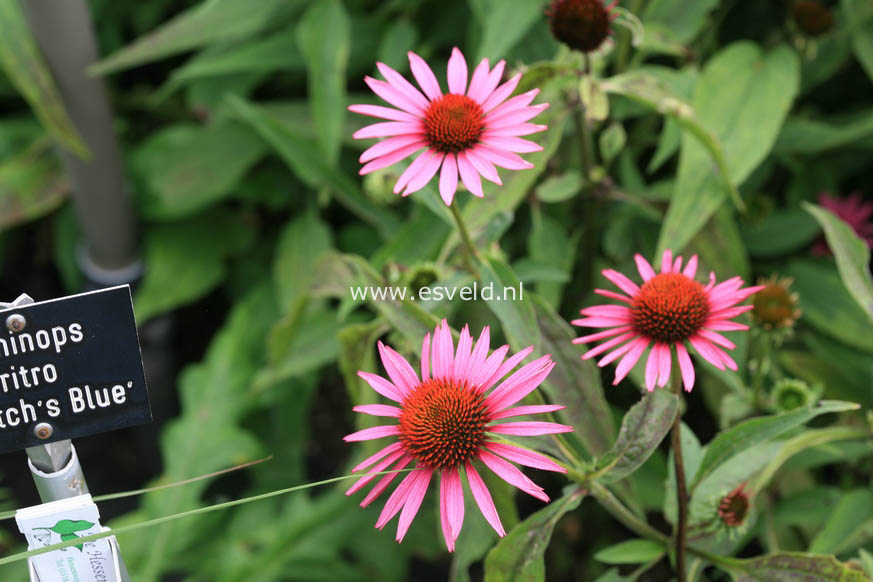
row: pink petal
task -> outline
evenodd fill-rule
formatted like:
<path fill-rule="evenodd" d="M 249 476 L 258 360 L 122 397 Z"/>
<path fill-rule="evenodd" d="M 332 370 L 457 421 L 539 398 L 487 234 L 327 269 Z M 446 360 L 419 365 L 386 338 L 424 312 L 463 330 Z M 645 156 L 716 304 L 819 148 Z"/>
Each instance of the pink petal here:
<path fill-rule="evenodd" d="M 561 405 L 525 405 L 506 409 L 502 411 L 494 413 L 490 417 L 491 420 L 498 420 L 498 419 L 536 414 L 553 412 L 564 409 L 565 407 Z"/>
<path fill-rule="evenodd" d="M 422 382 L 427 382 L 430 378 L 430 367 L 429 363 L 430 355 L 430 333 L 427 333 L 424 338 L 421 351 L 420 369 Z"/>
<path fill-rule="evenodd" d="M 414 154 L 428 145 L 425 141 L 418 141 L 411 145 L 404 147 L 378 158 L 362 167 L 358 174 L 362 175 L 366 175 L 374 171 L 379 170 L 392 165 Z"/>
<path fill-rule="evenodd" d="M 419 174 L 422 170 L 436 154 L 428 149 L 412 162 L 406 170 L 402 173 L 394 187 L 394 193 L 397 194 L 401 192 L 410 180 Z"/>
<path fill-rule="evenodd" d="M 366 507 L 379 497 L 396 477 L 401 474 L 398 472 L 386 474 L 368 493 L 360 503 L 360 507 Z M 401 457 L 395 466 L 390 470 L 395 471 L 399 471 L 405 468 L 413 459 L 410 455 L 406 455 Z"/>
<path fill-rule="evenodd" d="M 474 498 L 483 516 L 497 533 L 501 537 L 505 536 L 505 531 L 502 525 L 490 494 L 484 482 L 477 472 L 472 464 L 468 461 L 465 465 L 466 475 Z"/>
<path fill-rule="evenodd" d="M 386 450 L 390 452 L 385 459 L 378 463 L 369 471 L 354 483 L 346 492 L 347 496 L 355 493 L 361 489 L 373 479 L 379 476 L 378 473 L 384 471 L 393 463 L 402 457 L 406 453 L 401 449 L 402 445 L 399 443 L 394 443 L 394 445 L 387 447 L 381 451 L 376 455 L 385 453 Z M 390 448 L 396 444 L 398 446 L 393 449 Z"/>
<path fill-rule="evenodd" d="M 476 96 L 470 95 L 470 97 L 477 101 L 480 105 L 486 101 L 492 94 L 499 84 L 502 78 L 506 62 L 501 59 L 489 73 L 485 81 L 476 93 Z"/>
<path fill-rule="evenodd" d="M 491 117 L 491 113 L 484 121 L 486 126 L 490 130 L 501 128 L 515 127 L 532 119 L 537 116 L 550 106 L 547 102 L 537 105 L 526 107 L 519 110 L 509 112 L 497 117 Z"/>
<path fill-rule="evenodd" d="M 447 73 L 447 78 L 449 93 L 453 94 L 462 95 L 466 94 L 468 73 L 467 66 L 464 56 L 459 49 L 455 47 L 448 62 Z"/>
<path fill-rule="evenodd" d="M 606 290 L 598 289 L 593 290 L 596 294 L 629 303 L 633 300 L 628 297 L 619 293 L 614 292 Z"/>
<path fill-rule="evenodd" d="M 501 379 L 533 351 L 533 346 L 528 346 L 528 347 L 511 356 L 501 363 L 500 363 L 495 372 L 485 379 L 483 383 L 483 389 L 486 390 L 492 386 Z"/>
<path fill-rule="evenodd" d="M 417 136 L 406 135 L 388 138 L 370 147 L 362 153 L 358 162 L 365 163 L 417 143 L 427 143 Z"/>
<path fill-rule="evenodd" d="M 405 122 L 418 122 L 420 118 L 408 112 L 382 106 L 361 104 L 356 105 L 351 105 L 348 107 L 349 111 L 360 114 L 389 120 Z"/>
<path fill-rule="evenodd" d="M 480 198 L 484 197 L 479 173 L 467 156 L 465 152 L 461 152 L 457 154 L 457 163 L 460 176 L 464 185 L 471 194 Z"/>
<path fill-rule="evenodd" d="M 408 52 L 408 56 L 411 70 L 416 80 L 422 89 L 425 95 L 432 101 L 438 98 L 442 95 L 439 84 L 434 74 L 431 69 L 423 59 L 413 52 Z"/>
<path fill-rule="evenodd" d="M 682 264 L 682 257 L 680 256 L 681 257 L 676 257 L 673 264 L 672 271 L 674 273 L 680 273 Z"/>
<path fill-rule="evenodd" d="M 409 491 L 399 519 L 396 539 L 397 543 L 402 541 L 421 505 L 427 491 L 433 471 L 430 469 L 420 469 L 410 473 L 417 476 Z"/>
<path fill-rule="evenodd" d="M 691 279 L 695 277 L 698 264 L 698 257 L 695 253 L 690 259 L 681 273 Z"/>
<path fill-rule="evenodd" d="M 481 369 L 485 363 L 488 351 L 490 348 L 490 331 L 489 326 L 484 326 L 477 341 L 472 353 L 466 369 L 462 376 L 472 383 L 477 371 Z"/>
<path fill-rule="evenodd" d="M 412 486 L 418 478 L 418 470 L 413 470 L 405 477 L 394 491 L 389 497 L 379 517 L 376 522 L 375 527 L 381 529 L 401 510 L 406 502 Z"/>
<path fill-rule="evenodd" d="M 392 382 L 400 391 L 404 397 L 416 387 L 421 384 L 412 366 L 398 353 L 390 347 L 384 345 L 380 340 L 377 344 L 383 365 Z"/>
<path fill-rule="evenodd" d="M 504 360 L 505 356 L 509 349 L 507 344 L 496 349 L 491 355 L 487 357 L 484 363 L 480 369 L 473 370 L 469 381 L 475 386 L 478 386 L 480 392 L 486 391 L 490 384 L 486 386 L 485 381 L 489 379 L 497 370 Z"/>
<path fill-rule="evenodd" d="M 392 105 L 420 117 L 424 116 L 426 108 L 422 106 L 419 102 L 406 96 L 400 89 L 387 82 L 378 80 L 368 76 L 364 80 L 367 85 L 381 98 Z"/>
<path fill-rule="evenodd" d="M 639 338 L 628 344 L 631 346 L 627 353 L 621 360 L 616 368 L 616 374 L 612 385 L 618 385 L 626 376 L 639 360 L 644 351 L 648 346 L 650 342 L 644 338 Z"/>
<path fill-rule="evenodd" d="M 650 392 L 654 390 L 658 373 L 659 363 L 659 346 L 662 344 L 655 343 L 648 357 L 645 370 L 645 387 Z"/>
<path fill-rule="evenodd" d="M 611 269 L 602 270 L 603 275 L 621 290 L 631 296 L 635 295 L 639 290 L 639 286 L 637 285 L 627 277 L 621 273 L 618 272 Z"/>
<path fill-rule="evenodd" d="M 647 282 L 656 275 L 653 269 L 646 259 L 640 254 L 635 254 L 634 258 L 638 269 L 641 276 L 645 282 Z"/>
<path fill-rule="evenodd" d="M 636 331 L 630 331 L 619 336 L 601 344 L 598 346 L 589 350 L 582 355 L 582 360 L 587 360 L 597 356 L 602 353 L 609 350 L 618 345 L 632 338 L 636 335 Z"/>
<path fill-rule="evenodd" d="M 383 438 L 389 436 L 394 436 L 399 434 L 399 427 L 396 425 L 382 425 L 361 430 L 348 435 L 343 438 L 344 441 L 349 442 L 353 442 Z"/>
<path fill-rule="evenodd" d="M 686 391 L 691 392 L 695 379 L 695 374 L 692 362 L 685 347 L 682 343 L 677 343 L 676 348 L 678 363 L 682 374 L 684 387 Z"/>
<path fill-rule="evenodd" d="M 661 273 L 670 273 L 672 270 L 672 261 L 673 263 L 672 251 L 669 249 L 665 249 L 663 253 L 661 265 Z"/>
<path fill-rule="evenodd" d="M 597 305 L 582 309 L 579 313 L 589 316 L 611 318 L 625 321 L 629 323 L 632 319 L 633 313 L 629 307 L 617 305 Z"/>
<path fill-rule="evenodd" d="M 658 378 L 658 387 L 664 387 L 668 382 L 671 374 L 672 356 L 668 344 L 660 344 L 658 367 L 659 371 Z"/>
<path fill-rule="evenodd" d="M 483 110 L 486 114 L 499 105 L 511 95 L 517 86 L 521 78 L 521 74 L 519 73 L 514 76 L 508 81 L 496 89 L 481 105 Z"/>
<path fill-rule="evenodd" d="M 710 313 L 708 321 L 733 318 L 754 308 L 753 304 L 728 308 Z"/>
<path fill-rule="evenodd" d="M 418 136 L 421 140 L 424 136 L 422 122 L 395 122 L 382 122 L 369 125 L 357 131 L 353 134 L 353 138 L 360 139 L 387 137 L 402 135 L 411 135 Z"/>
<path fill-rule="evenodd" d="M 623 327 L 614 328 L 604 331 L 580 337 L 573 340 L 573 343 L 587 343 L 603 339 L 614 336 L 632 329 L 632 326 L 621 326 Z"/>
<path fill-rule="evenodd" d="M 480 174 L 486 179 L 498 185 L 502 185 L 496 168 L 491 162 L 479 155 L 475 151 L 472 150 L 464 152 L 465 156 Z"/>
<path fill-rule="evenodd" d="M 452 336 L 446 320 L 444 318 L 434 331 L 434 340 L 432 349 L 433 377 L 438 379 L 450 377 L 453 370 L 454 360 L 454 349 Z"/>
<path fill-rule="evenodd" d="M 440 176 L 439 187 L 440 194 L 446 206 L 450 206 L 457 188 L 458 178 L 458 169 L 455 155 L 450 153 L 445 156 Z"/>
<path fill-rule="evenodd" d="M 747 325 L 730 321 L 708 320 L 705 325 L 706 328 L 718 331 L 739 331 L 748 330 L 749 326 Z"/>
<path fill-rule="evenodd" d="M 391 85 L 400 92 L 407 98 L 423 110 L 427 109 L 429 105 L 428 101 L 421 92 L 417 89 L 399 73 L 381 62 L 377 62 L 377 68 Z"/>
<path fill-rule="evenodd" d="M 453 551 L 462 527 L 464 516 L 464 497 L 458 469 L 453 467 L 442 472 L 440 487 L 440 512 L 444 536 L 449 551 Z"/>
<path fill-rule="evenodd" d="M 469 332 L 469 328 L 466 323 L 460 334 L 455 356 L 453 368 L 452 377 L 458 380 L 464 379 L 464 375 L 471 355 L 472 341 L 472 337 Z"/>
<path fill-rule="evenodd" d="M 584 327 L 606 327 L 623 326 L 630 322 L 625 318 L 592 317 L 591 317 L 586 317 L 588 318 L 576 319 L 570 322 L 574 325 Z"/>
<path fill-rule="evenodd" d="M 401 413 L 401 409 L 394 406 L 378 404 L 370 404 L 368 405 L 358 405 L 353 407 L 353 411 L 375 416 L 390 417 L 399 417 Z"/>
<path fill-rule="evenodd" d="M 362 371 L 358 371 L 358 376 L 364 380 L 378 393 L 385 397 L 398 402 L 402 402 L 402 393 L 398 388 L 382 377 L 374 374 Z"/>
<path fill-rule="evenodd" d="M 486 117 L 486 121 L 491 120 L 499 119 L 502 115 L 524 109 L 528 106 L 539 93 L 539 89 L 534 89 L 509 99 L 497 107 L 490 113 Z"/>
<path fill-rule="evenodd" d="M 512 153 L 498 150 L 483 144 L 479 144 L 473 151 L 478 155 L 480 155 L 497 166 L 513 170 L 520 170 L 533 168 L 533 165 L 517 155 Z"/>
<path fill-rule="evenodd" d="M 352 473 L 353 473 L 366 468 L 391 453 L 399 450 L 403 445 L 399 442 L 395 442 L 390 444 L 361 462 L 352 469 Z"/>
<path fill-rule="evenodd" d="M 540 385 L 554 368 L 555 362 L 549 362 L 544 366 L 532 372 L 532 375 L 526 375 L 517 380 L 509 379 L 503 387 L 502 391 L 498 394 L 496 390 L 487 397 L 486 402 L 492 411 L 499 411 L 521 400 Z M 520 375 L 520 371 L 515 375 Z"/>
<path fill-rule="evenodd" d="M 494 442 L 486 444 L 486 448 L 495 453 L 513 462 L 526 466 L 539 469 L 557 472 L 566 473 L 566 469 L 547 457 L 538 453 L 514 446 Z"/>
<path fill-rule="evenodd" d="M 542 435 L 569 432 L 574 431 L 573 427 L 556 423 L 541 421 L 523 421 L 518 422 L 498 424 L 487 427 L 487 431 L 497 434 L 503 434 L 519 436 L 538 436 Z"/>
<path fill-rule="evenodd" d="M 706 329 L 701 329 L 698 333 L 698 335 L 716 344 L 724 347 L 728 349 L 733 349 L 737 346 L 732 342 L 720 334 Z"/>
<path fill-rule="evenodd" d="M 421 189 L 431 180 L 438 170 L 442 162 L 444 155 L 439 153 L 435 153 L 430 150 L 426 150 L 424 154 L 430 154 L 430 156 L 425 162 L 417 174 L 410 179 L 402 195 L 407 196 Z"/>
<path fill-rule="evenodd" d="M 543 490 L 527 477 L 519 470 L 508 462 L 493 454 L 483 450 L 484 451 L 480 451 L 479 457 L 486 466 L 502 479 L 508 483 L 533 496 L 545 502 L 550 500 Z"/>
<path fill-rule="evenodd" d="M 487 58 L 484 58 L 475 69 L 473 73 L 467 95 L 469 97 L 478 103 L 485 97 L 488 96 L 483 94 L 483 90 L 487 88 L 487 84 L 489 76 L 489 62 Z"/>
<path fill-rule="evenodd" d="M 505 127 L 500 127 L 488 129 L 483 135 L 483 137 L 490 137 L 513 136 L 517 137 L 529 135 L 547 130 L 548 126 L 540 124 L 522 123 L 521 124 Z"/>
<path fill-rule="evenodd" d="M 719 355 L 715 352 L 715 348 L 705 340 L 696 336 L 689 339 L 691 344 L 702 357 L 720 370 L 725 370 L 725 367 Z"/>
<path fill-rule="evenodd" d="M 483 139 L 483 143 L 488 146 L 497 149 L 501 149 L 509 152 L 518 153 L 529 153 L 541 151 L 543 150 L 542 146 L 530 141 L 515 137 L 489 137 Z"/>

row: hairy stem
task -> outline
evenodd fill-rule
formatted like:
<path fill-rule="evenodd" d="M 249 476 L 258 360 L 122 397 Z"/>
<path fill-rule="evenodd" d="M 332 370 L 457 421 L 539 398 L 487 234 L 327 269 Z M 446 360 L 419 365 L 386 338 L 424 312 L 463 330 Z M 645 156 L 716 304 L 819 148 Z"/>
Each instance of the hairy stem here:
<path fill-rule="evenodd" d="M 687 524 L 688 496 L 681 442 L 681 412 L 676 415 L 671 433 L 671 442 L 673 453 L 676 481 L 677 503 L 677 519 L 675 535 L 676 568 L 677 582 L 686 582 L 686 550 Z M 674 371 L 671 380 L 672 388 L 677 397 L 681 398 L 682 390 L 682 376 Z"/>

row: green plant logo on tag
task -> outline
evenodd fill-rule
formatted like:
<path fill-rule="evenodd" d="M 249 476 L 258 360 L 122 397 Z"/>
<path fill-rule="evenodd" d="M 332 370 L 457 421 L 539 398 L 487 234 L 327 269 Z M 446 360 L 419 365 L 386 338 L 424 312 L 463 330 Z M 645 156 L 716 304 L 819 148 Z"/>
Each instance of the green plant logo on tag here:
<path fill-rule="evenodd" d="M 81 537 L 75 532 L 85 531 L 94 527 L 94 523 L 84 520 L 69 520 L 65 519 L 59 521 L 53 526 L 49 528 L 34 528 L 34 531 L 41 530 L 46 533 L 39 533 L 35 534 L 36 539 L 45 546 L 48 546 L 58 542 L 52 540 L 52 533 L 56 534 L 60 537 L 60 541 L 67 541 Z M 83 544 L 77 544 L 73 546 L 83 552 Z M 60 551 L 66 551 L 65 547 Z"/>

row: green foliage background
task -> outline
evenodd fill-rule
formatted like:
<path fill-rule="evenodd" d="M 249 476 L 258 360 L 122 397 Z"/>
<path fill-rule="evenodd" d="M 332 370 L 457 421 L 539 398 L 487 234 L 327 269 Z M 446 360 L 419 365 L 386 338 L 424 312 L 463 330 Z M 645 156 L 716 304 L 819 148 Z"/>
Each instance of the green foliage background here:
<path fill-rule="evenodd" d="M 873 191 L 873 6 L 863 0 L 823 1 L 835 19 L 828 33 L 811 37 L 792 19 L 793 0 L 626 0 L 620 4 L 642 24 L 636 35 L 614 22 L 614 41 L 593 58 L 594 80 L 580 90 L 581 57 L 551 39 L 542 0 L 155 0 L 139 3 L 90 1 L 103 59 L 90 72 L 107 78 L 140 221 L 146 273 L 134 299 L 140 325 L 173 312 L 187 318 L 207 306 L 214 324 L 179 334 L 191 357 L 177 377 L 178 416 L 160 419 L 161 483 L 177 481 L 272 454 L 275 458 L 213 488 L 208 481 L 144 495 L 138 508 L 111 523 L 116 527 L 186 510 L 225 498 L 259 493 L 346 473 L 369 447 L 346 447 L 340 437 L 371 422 L 351 413 L 353 404 L 375 402 L 375 394 L 356 377 L 356 370 L 379 371 L 373 344 L 381 337 L 409 356 L 440 317 L 477 331 L 486 323 L 515 350 L 532 344 L 559 362 L 543 389 L 548 400 L 568 406 L 557 418 L 577 428 L 570 443 L 633 513 L 667 532 L 675 514 L 675 482 L 655 422 L 676 414 L 677 401 L 660 392 L 638 405 L 639 369 L 623 386 L 610 389 L 593 362 L 582 362 L 567 321 L 593 299 L 603 267 L 631 273 L 635 251 L 654 259 L 665 248 L 701 256 L 702 271 L 753 280 L 776 273 L 793 277 L 803 314 L 794 333 L 776 352 L 765 354 L 751 334 L 733 334 L 740 374 L 722 373 L 702 363 L 685 413 L 694 521 L 701 529 L 691 543 L 710 553 L 764 557 L 717 571 L 698 558 L 692 567 L 698 580 L 791 580 L 789 572 L 765 556 L 781 550 L 853 558 L 873 576 L 872 448 L 863 415 L 834 402 L 778 415 L 766 400 L 779 376 L 799 378 L 822 390 L 821 397 L 873 407 L 873 297 L 867 249 L 842 222 L 815 206 L 819 192 Z M 434 503 L 428 499 L 402 546 L 372 528 L 380 508 L 359 509 L 342 484 L 156 526 L 119 539 L 134 580 L 236 581 L 241 580 L 665 580 L 670 574 L 662 546 L 635 537 L 577 489 L 561 497 L 561 478 L 540 474 L 556 502 L 542 507 L 490 481 L 506 530 L 527 519 L 491 552 L 498 538 L 469 504 L 456 554 L 445 554 Z M 487 186 L 484 201 L 459 192 L 456 201 L 479 249 L 482 283 L 525 284 L 524 302 L 354 302 L 350 285 L 472 284 L 451 216 L 432 185 L 404 200 L 390 194 L 398 168 L 359 179 L 357 157 L 368 144 L 350 138 L 367 121 L 345 111 L 349 103 L 377 103 L 361 80 L 381 61 L 407 74 L 406 52 L 412 49 L 428 60 L 441 79 L 452 46 L 463 49 L 471 66 L 484 56 L 525 73 L 519 92 L 538 86 L 551 107 L 537 119 L 551 128 L 536 138 L 545 151 L 527 156 L 536 169 L 502 173 L 503 187 Z M 51 144 L 83 151 L 29 39 L 15 0 L 0 0 L 0 101 L 0 273 L 23 252 L 35 257 L 32 267 L 59 274 L 62 294 L 80 288 L 73 247 L 79 235 L 66 196 L 69 188 Z M 745 480 L 758 487 L 756 512 L 741 534 L 713 529 L 714 502 Z M 589 126 L 594 169 L 585 173 L 577 128 L 579 114 Z M 839 563 L 821 558 L 821 580 L 862 580 Z M 823 229 L 835 256 L 814 257 L 809 250 Z M 752 427 L 737 422 L 760 414 L 766 419 Z"/>

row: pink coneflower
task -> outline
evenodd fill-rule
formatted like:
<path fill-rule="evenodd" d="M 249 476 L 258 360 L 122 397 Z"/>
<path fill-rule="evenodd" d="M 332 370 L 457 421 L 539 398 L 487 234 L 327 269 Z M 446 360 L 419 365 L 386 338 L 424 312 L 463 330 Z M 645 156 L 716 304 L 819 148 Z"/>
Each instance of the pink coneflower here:
<path fill-rule="evenodd" d="M 613 11 L 619 0 L 614 0 L 607 7 L 602 0 L 553 0 L 547 10 L 551 30 L 556 39 L 574 49 L 586 53 L 595 51 L 608 39 L 611 33 L 611 22 L 615 17 Z"/>
<path fill-rule="evenodd" d="M 743 280 L 737 276 L 716 285 L 714 273 L 709 274 L 709 283 L 705 286 L 694 280 L 697 268 L 697 256 L 692 256 L 683 270 L 681 257 L 673 258 L 670 249 L 663 253 L 661 272 L 657 274 L 645 258 L 638 254 L 634 257 L 644 284 L 639 286 L 621 273 L 610 269 L 604 270 L 602 274 L 627 295 L 596 288 L 598 294 L 625 302 L 629 305 L 600 305 L 580 310 L 586 318 L 574 320 L 572 324 L 585 327 L 602 327 L 611 329 L 575 339 L 574 344 L 612 338 L 582 355 L 583 360 L 613 350 L 597 363 L 601 367 L 621 357 L 613 384 L 618 384 L 636 364 L 647 347 L 652 346 L 646 365 L 645 381 L 648 391 L 665 386 L 671 374 L 671 347 L 675 347 L 685 389 L 691 392 L 695 377 L 694 368 L 685 345 L 686 341 L 706 360 L 721 370 L 728 368 L 736 370 L 737 366 L 731 357 L 720 348 L 732 349 L 736 346 L 717 331 L 745 330 L 749 327 L 729 320 L 733 317 L 752 309 L 753 305 L 735 306 L 764 287 L 758 286 L 742 289 Z"/>
<path fill-rule="evenodd" d="M 439 192 L 446 205 L 451 205 L 460 178 L 466 188 L 475 196 L 483 197 L 480 175 L 493 183 L 502 184 L 495 166 L 515 170 L 529 169 L 534 166 L 516 154 L 540 151 L 542 146 L 519 137 L 546 130 L 546 126 L 527 123 L 546 108 L 548 104 L 529 105 L 540 90 L 535 89 L 507 100 L 519 83 L 520 73 L 498 87 L 505 65 L 502 60 L 491 70 L 487 59 L 483 59 L 473 73 L 468 88 L 468 71 L 464 55 L 455 47 L 448 63 L 447 77 L 449 93 L 444 94 L 433 72 L 424 60 L 413 52 L 408 53 L 411 70 L 422 91 L 415 87 L 400 74 L 383 63 L 376 64 L 386 81 L 365 77 L 365 82 L 381 98 L 396 108 L 368 105 L 353 105 L 348 108 L 353 112 L 389 120 L 365 127 L 354 134 L 354 138 L 388 138 L 366 150 L 360 157 L 362 175 L 390 166 L 424 149 L 401 175 L 394 188 L 394 193 L 406 196 L 423 188 L 440 169 Z"/>
<path fill-rule="evenodd" d="M 832 212 L 849 225 L 859 237 L 863 239 L 869 247 L 873 250 L 873 223 L 870 219 L 873 214 L 873 202 L 863 200 L 860 192 L 855 192 L 844 198 L 833 197 L 826 193 L 820 193 L 818 199 L 820 205 Z M 813 253 L 819 255 L 830 254 L 830 249 L 822 236 L 813 246 Z"/>
<path fill-rule="evenodd" d="M 396 402 L 399 406 L 379 404 L 354 406 L 354 410 L 362 413 L 396 418 L 398 423 L 365 429 L 344 437 L 347 443 L 394 436 L 397 440 L 357 465 L 352 472 L 368 469 L 372 472 L 403 469 L 414 462 L 415 469 L 406 475 L 388 499 L 375 525 L 381 530 L 399 511 L 400 515 L 396 539 L 401 542 L 423 500 L 432 476 L 439 475 L 440 514 L 443 533 L 449 551 L 453 551 L 464 518 L 464 498 L 461 475 L 465 474 L 474 498 L 483 515 L 501 537 L 505 534 L 488 489 L 473 463 L 477 460 L 510 484 L 543 501 L 550 501 L 544 491 L 508 461 L 535 468 L 560 472 L 566 470 L 544 455 L 498 441 L 500 435 L 534 436 L 572 431 L 572 427 L 543 421 L 502 422 L 508 418 L 560 410 L 564 406 L 550 405 L 512 406 L 539 386 L 554 366 L 548 354 L 525 365 L 488 392 L 532 351 L 530 347 L 504 360 L 509 346 L 498 348 L 489 356 L 489 328 L 485 326 L 474 346 L 467 326 L 462 330 L 456 351 L 448 324 L 444 319 L 434 332 L 432 345 L 429 333 L 424 337 L 421 359 L 421 378 L 401 355 L 389 347 L 378 344 L 381 360 L 390 380 L 362 371 L 358 373 L 376 392 Z M 382 477 L 360 504 L 365 507 L 382 494 L 398 474 L 392 473 Z M 375 477 L 366 474 L 346 492 L 350 495 L 362 488 Z"/>

